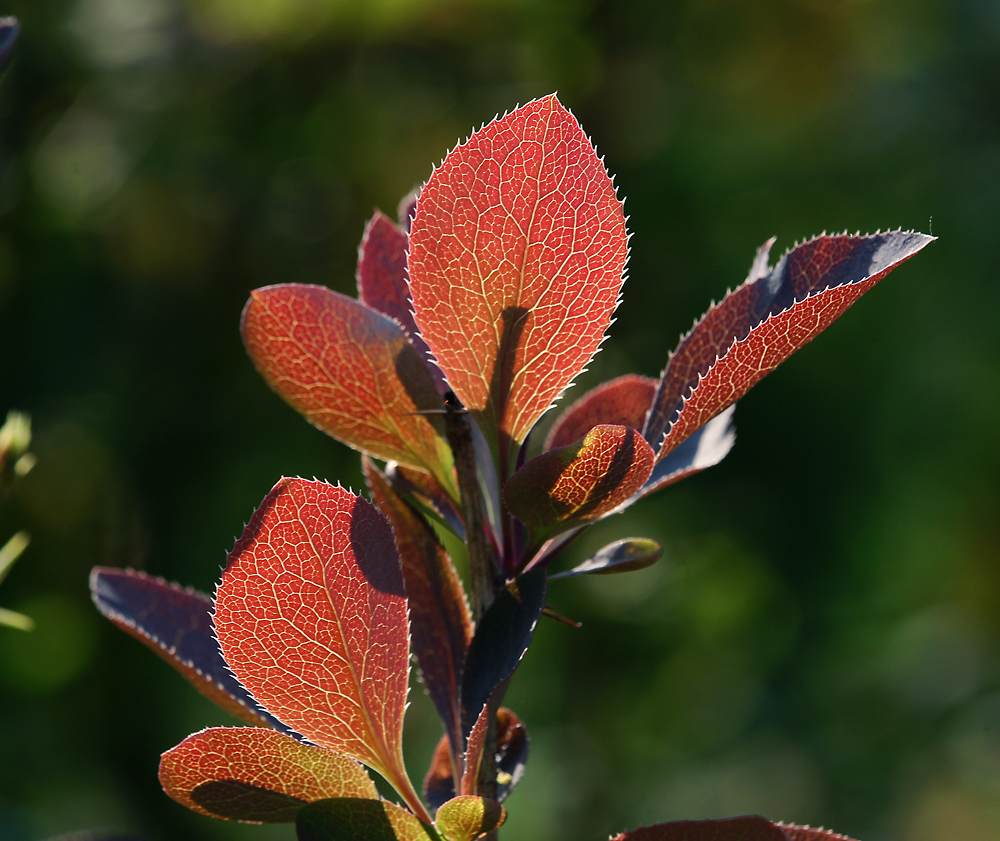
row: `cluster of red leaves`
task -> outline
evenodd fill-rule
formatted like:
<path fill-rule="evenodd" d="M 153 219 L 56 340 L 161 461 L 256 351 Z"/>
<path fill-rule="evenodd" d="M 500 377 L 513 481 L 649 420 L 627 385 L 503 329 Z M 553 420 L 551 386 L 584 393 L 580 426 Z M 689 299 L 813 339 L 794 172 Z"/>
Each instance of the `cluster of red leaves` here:
<path fill-rule="evenodd" d="M 159 776 L 168 795 L 201 814 L 244 821 L 295 821 L 300 839 L 444 839 L 466 841 L 494 831 L 505 819 L 502 802 L 522 775 L 529 745 L 524 724 L 498 704 L 544 610 L 549 563 L 582 529 L 651 492 L 718 462 L 732 447 L 731 406 L 761 378 L 839 317 L 858 297 L 931 240 L 917 233 L 817 237 L 792 249 L 771 269 L 765 244 L 745 283 L 709 310 L 676 347 L 659 380 L 628 374 L 588 392 L 560 416 L 538 454 L 530 458 L 529 437 L 537 422 L 582 371 L 602 343 L 619 298 L 628 251 L 624 212 L 611 180 L 575 118 L 551 95 L 492 122 L 451 152 L 395 223 L 378 212 L 366 228 L 358 261 L 358 300 L 318 286 L 280 285 L 253 291 L 241 324 L 247 350 L 266 382 L 315 426 L 361 452 L 372 503 L 324 482 L 283 478 L 265 498 L 232 551 L 214 600 L 138 573 L 98 569 L 91 580 L 96 603 L 113 621 L 149 644 L 209 696 L 256 727 L 205 729 L 163 755 Z M 405 773 L 401 741 L 411 651 L 445 728 L 420 797 Z M 663 824 L 619 836 L 620 841 L 832 840 L 833 834 L 742 817 L 731 821 Z M 656 542 L 632 537 L 606 547 L 567 574 L 623 572 L 649 565 L 661 555 Z M 448 529 L 465 539 L 489 589 L 470 612 L 463 585 L 434 527 Z M 400 795 L 406 808 L 381 800 L 362 764 L 382 775 Z M 483 770 L 497 768 L 484 798 Z"/>

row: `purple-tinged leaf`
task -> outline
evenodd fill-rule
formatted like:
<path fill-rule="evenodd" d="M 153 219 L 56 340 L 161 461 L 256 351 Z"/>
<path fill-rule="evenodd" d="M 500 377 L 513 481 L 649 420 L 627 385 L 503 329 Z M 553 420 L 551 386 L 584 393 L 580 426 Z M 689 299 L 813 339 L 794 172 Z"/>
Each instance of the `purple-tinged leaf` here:
<path fill-rule="evenodd" d="M 256 289 L 243 312 L 242 331 L 248 354 L 267 383 L 315 426 L 353 448 L 385 460 L 394 460 L 433 474 L 441 486 L 456 498 L 450 450 L 444 437 L 441 400 L 430 371 L 398 323 L 358 301 L 321 286 L 288 284 Z"/>
<path fill-rule="evenodd" d="M 896 267 L 926 246 L 933 238 L 919 233 L 890 232 L 866 236 L 821 236 L 792 248 L 771 271 L 767 267 L 768 242 L 758 253 L 747 281 L 711 308 L 679 343 L 663 372 L 644 432 L 660 460 L 715 416 L 742 397 L 758 381 L 836 320 L 846 309 Z"/>
<path fill-rule="evenodd" d="M 237 727 L 233 728 L 210 728 L 191 735 L 161 757 L 159 778 L 166 794 L 191 810 L 213 817 L 255 823 L 291 822 L 300 808 L 307 803 L 334 797 L 379 798 L 374 783 L 359 763 L 335 751 L 303 743 L 269 729 Z"/>
<path fill-rule="evenodd" d="M 629 374 L 608 381 L 589 391 L 565 410 L 553 426 L 546 439 L 543 449 L 550 450 L 571 444 L 581 439 L 594 427 L 600 425 L 617 425 L 642 430 L 656 391 L 657 379 Z"/>
<path fill-rule="evenodd" d="M 366 226 L 359 250 L 357 281 L 359 299 L 368 306 L 396 320 L 406 332 L 411 342 L 426 362 L 440 393 L 446 390 L 443 375 L 431 359 L 429 350 L 420 335 L 413 317 L 406 265 L 408 235 L 380 211 L 376 212 Z"/>
<path fill-rule="evenodd" d="M 507 437 L 520 444 L 535 423 L 589 362 L 603 339 L 618 301 L 627 254 L 627 236 L 622 206 L 604 166 L 576 119 L 550 94 L 484 126 L 449 153 L 421 191 L 410 235 L 409 268 L 416 323 L 454 392 L 477 419 L 492 447 Z"/>
<path fill-rule="evenodd" d="M 440 807 L 435 817 L 436 829 L 449 841 L 471 841 L 500 827 L 506 821 L 506 812 L 499 802 L 478 796 L 462 795 L 449 800 Z"/>
<path fill-rule="evenodd" d="M 300 809 L 296 817 L 296 829 L 298 841 L 438 841 L 421 822 L 409 812 L 390 802 L 355 798 L 337 798 L 312 803 Z"/>
<path fill-rule="evenodd" d="M 642 828 L 617 835 L 610 841 L 852 841 L 845 837 L 828 831 L 776 824 L 759 816 L 747 816 L 720 820 L 676 821 Z"/>
<path fill-rule="evenodd" d="M 548 576 L 550 580 L 586 574 L 613 574 L 643 569 L 656 563 L 662 555 L 662 547 L 655 541 L 645 538 L 628 538 L 619 540 L 604 547 L 584 562 L 569 570 Z"/>
<path fill-rule="evenodd" d="M 732 425 L 732 417 L 736 406 L 730 406 L 695 432 L 658 462 L 636 498 L 641 498 L 719 463 L 730 451 L 735 442 L 735 432 Z"/>
<path fill-rule="evenodd" d="M 222 652 L 234 674 L 261 704 L 312 742 L 356 758 L 381 773 L 419 814 L 423 808 L 406 774 L 401 745 L 409 672 L 409 631 L 402 573 L 391 527 L 375 506 L 342 488 L 322 482 L 287 478 L 280 480 L 255 513 L 231 553 L 215 600 L 215 626 Z"/>
<path fill-rule="evenodd" d="M 204 594 L 137 571 L 96 566 L 91 572 L 90 585 L 92 598 L 99 611 L 116 625 L 148 646 L 176 669 L 203 694 L 231 714 L 248 723 L 288 732 L 288 728 L 260 706 L 233 676 L 224 660 L 212 628 L 212 600 Z"/>
<path fill-rule="evenodd" d="M 529 461 L 507 481 L 504 490 L 505 501 L 511 513 L 531 529 L 533 538 L 539 543 L 555 534 L 597 519 L 621 506 L 643 487 L 654 466 L 654 453 L 640 433 L 631 427 L 602 425 L 593 428 L 574 444 L 547 451 Z"/>
<path fill-rule="evenodd" d="M 20 25 L 17 19 L 13 17 L 2 17 L 0 20 L 0 72 L 1 74 L 9 62 L 20 31 Z"/>
<path fill-rule="evenodd" d="M 496 718 L 496 766 L 497 770 L 496 801 L 503 802 L 522 778 L 530 749 L 530 741 L 525 726 L 509 708 L 499 707 Z M 432 809 L 436 809 L 455 796 L 455 784 L 448 736 L 444 735 L 436 747 L 424 783 L 425 799 Z"/>
<path fill-rule="evenodd" d="M 449 556 L 426 521 L 397 495 L 381 473 L 366 456 L 363 460 L 364 474 L 373 499 L 392 526 L 401 562 L 410 619 L 413 649 L 419 664 L 422 681 L 440 716 L 451 739 L 452 749 L 456 758 L 461 755 L 463 735 L 459 696 L 467 651 L 472 635 L 472 621 L 461 582 Z"/>
<path fill-rule="evenodd" d="M 388 462 L 385 467 L 384 475 L 392 486 L 397 495 L 440 522 L 450 530 L 464 542 L 465 530 L 460 513 L 455 505 L 432 476 L 424 472 L 408 468 L 395 462 Z"/>

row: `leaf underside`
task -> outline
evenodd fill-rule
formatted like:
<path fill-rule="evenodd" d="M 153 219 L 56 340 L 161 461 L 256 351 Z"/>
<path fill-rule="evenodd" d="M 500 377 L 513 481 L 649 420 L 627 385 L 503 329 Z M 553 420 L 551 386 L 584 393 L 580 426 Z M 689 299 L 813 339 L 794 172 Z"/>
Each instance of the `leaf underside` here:
<path fill-rule="evenodd" d="M 159 779 L 169 797 L 195 811 L 213 817 L 256 823 L 290 822 L 305 803 L 333 797 L 378 798 L 377 788 L 360 764 L 346 756 L 324 748 L 304 744 L 286 735 L 264 728 L 211 728 L 192 735 L 161 757 Z"/>
<path fill-rule="evenodd" d="M 409 271 L 416 323 L 461 403 L 474 413 L 489 441 L 508 436 L 518 443 L 592 358 L 605 334 L 617 303 L 627 256 L 627 237 L 622 206 L 601 160 L 574 117 L 551 95 L 530 103 L 480 129 L 450 153 L 422 189 L 410 235 Z"/>
<path fill-rule="evenodd" d="M 720 820 L 676 821 L 638 829 L 617 835 L 610 841 L 852 841 L 847 837 L 827 831 L 772 823 L 761 816 L 747 816 Z"/>
<path fill-rule="evenodd" d="M 741 397 L 764 376 L 834 322 L 845 310 L 891 271 L 934 239 L 919 233 L 891 232 L 865 236 L 820 236 L 793 248 L 769 271 L 766 258 L 772 241 L 761 248 L 746 282 L 712 307 L 681 341 L 666 365 L 643 433 L 661 459 L 702 426 Z"/>
<path fill-rule="evenodd" d="M 662 547 L 655 541 L 645 538 L 625 538 L 612 543 L 604 547 L 588 559 L 570 570 L 550 575 L 549 580 L 587 574 L 614 574 L 642 569 L 650 566 L 658 561 L 662 555 Z"/>
<path fill-rule="evenodd" d="M 402 575 L 390 525 L 373 505 L 342 488 L 322 482 L 287 478 L 280 480 L 255 513 L 230 555 L 216 598 L 215 627 L 225 659 L 241 682 L 265 707 L 312 742 L 352 756 L 380 772 L 398 788 L 406 781 L 400 744 L 408 681 L 409 639 Z"/>
<path fill-rule="evenodd" d="M 432 837 L 418 819 L 408 812 L 390 802 L 363 799 L 337 798 L 309 804 L 300 810 L 296 818 L 297 841 L 432 841 Z"/>
<path fill-rule="evenodd" d="M 535 538 L 544 538 L 603 516 L 623 504 L 642 488 L 654 467 L 654 453 L 640 433 L 631 427 L 602 425 L 593 428 L 577 443 L 545 452 L 528 461 L 505 485 L 505 500 L 511 513 L 531 528 Z"/>
<path fill-rule="evenodd" d="M 89 578 L 92 598 L 99 611 L 116 625 L 148 646 L 176 669 L 203 694 L 231 714 L 248 723 L 288 732 L 288 728 L 262 708 L 233 676 L 223 658 L 212 628 L 212 600 L 204 594 L 137 571 L 95 566 Z"/>
<path fill-rule="evenodd" d="M 409 607 L 413 649 L 420 666 L 421 679 L 444 724 L 456 755 L 462 750 L 461 713 L 459 696 L 467 649 L 472 636 L 472 621 L 460 579 L 448 555 L 427 522 L 397 495 L 381 472 L 365 457 L 362 467 L 373 499 L 392 526 L 402 566 L 404 584 Z"/>
<path fill-rule="evenodd" d="M 385 460 L 393 460 L 432 473 L 445 488 L 453 491 L 450 454 L 439 415 L 442 405 L 432 374 L 397 322 L 358 301 L 321 286 L 286 284 L 254 290 L 242 318 L 242 332 L 248 354 L 268 384 L 319 429 L 353 448 Z"/>

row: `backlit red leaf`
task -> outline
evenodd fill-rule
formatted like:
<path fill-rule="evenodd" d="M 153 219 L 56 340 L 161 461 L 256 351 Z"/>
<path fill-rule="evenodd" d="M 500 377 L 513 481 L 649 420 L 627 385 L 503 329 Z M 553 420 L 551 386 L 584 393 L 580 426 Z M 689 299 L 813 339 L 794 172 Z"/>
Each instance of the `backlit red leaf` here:
<path fill-rule="evenodd" d="M 485 126 L 451 152 L 422 189 L 411 231 L 409 267 L 416 323 L 461 403 L 475 414 L 489 440 L 508 435 L 518 442 L 587 364 L 602 341 L 618 299 L 627 255 L 627 237 L 622 205 L 600 159 L 575 118 L 552 95 L 532 102 Z"/>
<path fill-rule="evenodd" d="M 408 468 L 395 462 L 388 462 L 385 466 L 384 474 L 396 493 L 432 518 L 440 522 L 464 541 L 465 531 L 461 516 L 456 506 L 430 474 Z"/>
<path fill-rule="evenodd" d="M 420 667 L 422 680 L 449 734 L 456 758 L 462 750 L 461 710 L 459 696 L 467 649 L 472 636 L 472 622 L 462 585 L 449 556 L 426 521 L 396 495 L 386 479 L 366 457 L 363 461 L 364 473 L 374 501 L 391 523 L 402 565 L 405 590 L 409 607 L 413 647 Z"/>
<path fill-rule="evenodd" d="M 599 518 L 623 504 L 642 488 L 654 467 L 654 453 L 640 433 L 630 427 L 602 425 L 594 428 L 575 444 L 548 451 L 530 460 L 506 482 L 504 491 L 506 503 L 512 514 L 530 527 L 536 540 Z"/>
<path fill-rule="evenodd" d="M 767 257 L 771 241 L 759 251 L 746 282 L 711 308 L 681 341 L 664 369 L 644 433 L 661 459 L 721 411 L 743 396 L 753 385 L 826 328 L 852 304 L 894 268 L 926 246 L 934 238 L 918 233 L 891 232 L 865 236 L 820 236 L 788 251 L 773 269 L 768 270 Z"/>
<path fill-rule="evenodd" d="M 214 817 L 247 822 L 264 823 L 293 821 L 298 810 L 306 803 L 333 797 L 379 798 L 375 786 L 363 767 L 352 759 L 329 749 L 304 744 L 290 737 L 268 729 L 238 727 L 234 728 L 211 728 L 192 735 L 162 755 L 159 773 L 160 782 L 169 796 L 194 811 Z"/>
<path fill-rule="evenodd" d="M 758 815 L 719 820 L 689 821 L 676 821 L 638 829 L 615 836 L 612 841 L 852 841 L 843 836 L 827 831 L 775 824 Z"/>
<path fill-rule="evenodd" d="M 430 359 L 429 350 L 420 335 L 413 318 L 407 271 L 407 234 L 380 211 L 376 211 L 366 227 L 359 250 L 357 270 L 357 286 L 360 300 L 372 308 L 396 320 L 408 334 L 411 342 L 428 364 L 440 392 L 444 392 L 443 375 Z"/>
<path fill-rule="evenodd" d="M 662 547 L 655 541 L 645 538 L 628 538 L 619 540 L 604 547 L 584 562 L 569 570 L 548 576 L 551 580 L 585 574 L 611 574 L 643 569 L 655 563 L 662 556 Z"/>
<path fill-rule="evenodd" d="M 437 841 L 419 820 L 410 813 L 390 802 L 348 798 L 337 798 L 317 802 L 303 807 L 296 816 L 296 832 L 298 841 Z"/>
<path fill-rule="evenodd" d="M 439 832 L 449 841 L 473 841 L 481 835 L 497 828 L 506 821 L 506 811 L 497 801 L 476 796 L 463 795 L 452 799 L 442 805 L 435 816 L 435 825 Z"/>
<path fill-rule="evenodd" d="M 251 724 L 287 730 L 284 725 L 259 706 L 242 685 L 235 679 L 224 661 L 212 629 L 212 600 L 204 594 L 137 571 L 95 566 L 91 573 L 90 584 L 92 598 L 99 611 L 116 625 L 148 646 L 176 669 L 203 694 L 231 714 Z"/>
<path fill-rule="evenodd" d="M 657 387 L 657 379 L 630 374 L 610 380 L 589 391 L 565 410 L 551 429 L 543 449 L 548 450 L 568 445 L 580 440 L 596 425 L 613 425 L 626 426 L 642 431 Z"/>
<path fill-rule="evenodd" d="M 255 289 L 244 311 L 242 323 L 243 338 L 250 357 L 269 385 L 317 427 L 352 447 L 382 459 L 394 460 L 431 473 L 445 489 L 455 493 L 450 451 L 445 440 L 439 412 L 443 406 L 430 371 L 397 322 L 362 303 L 321 286 L 288 284 Z"/>
<path fill-rule="evenodd" d="M 343 489 L 319 481 L 282 478 L 261 504 L 232 551 L 216 596 L 215 627 L 224 657 L 238 679 L 263 706 L 310 741 L 352 756 L 380 772 L 405 797 L 417 801 L 403 766 L 401 739 L 409 672 L 409 636 L 402 573 L 390 525 L 375 506 Z"/>

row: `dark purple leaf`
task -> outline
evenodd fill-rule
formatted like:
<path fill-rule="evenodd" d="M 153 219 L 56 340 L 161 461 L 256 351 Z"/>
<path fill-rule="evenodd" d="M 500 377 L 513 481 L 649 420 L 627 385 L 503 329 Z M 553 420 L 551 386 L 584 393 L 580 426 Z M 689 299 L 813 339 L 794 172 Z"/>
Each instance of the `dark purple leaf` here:
<path fill-rule="evenodd" d="M 13 17 L 2 17 L 0 20 L 0 74 L 5 69 L 10 59 L 20 31 L 20 25 L 17 19 Z"/>
<path fill-rule="evenodd" d="M 569 570 L 549 576 L 550 580 L 585 574 L 608 574 L 626 572 L 645 568 L 655 563 L 662 556 L 662 547 L 654 541 L 646 538 L 626 538 L 607 545 L 581 564 Z"/>

